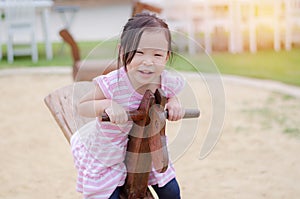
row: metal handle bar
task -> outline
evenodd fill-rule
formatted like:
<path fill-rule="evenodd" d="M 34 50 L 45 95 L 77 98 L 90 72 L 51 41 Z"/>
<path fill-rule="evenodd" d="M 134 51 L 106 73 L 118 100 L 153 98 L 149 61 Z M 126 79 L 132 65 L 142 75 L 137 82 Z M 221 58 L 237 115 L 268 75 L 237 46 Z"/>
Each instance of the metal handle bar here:
<path fill-rule="evenodd" d="M 131 120 L 135 121 L 139 121 L 145 118 L 145 112 L 140 110 L 133 110 L 135 111 L 131 111 L 127 112 L 128 115 Z M 193 118 L 198 118 L 200 115 L 200 111 L 197 109 L 186 109 L 183 117 L 184 119 Z M 110 121 L 109 116 L 108 117 L 107 113 L 103 113 L 102 116 L 102 121 Z M 165 110 L 164 113 L 166 118 L 168 118 L 168 110 Z"/>

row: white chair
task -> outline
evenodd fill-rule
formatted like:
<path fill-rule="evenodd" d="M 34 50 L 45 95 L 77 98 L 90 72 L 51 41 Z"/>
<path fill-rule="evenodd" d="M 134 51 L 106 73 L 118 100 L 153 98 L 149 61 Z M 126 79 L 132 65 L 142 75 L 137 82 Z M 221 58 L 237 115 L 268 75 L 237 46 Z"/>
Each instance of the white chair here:
<path fill-rule="evenodd" d="M 221 29 L 226 33 L 228 33 L 228 50 L 231 52 L 236 52 L 234 41 L 235 41 L 233 30 L 233 18 L 234 20 L 232 1 L 226 0 L 215 0 L 213 1 L 205 0 L 203 1 L 204 13 L 204 24 L 203 22 L 202 27 L 200 30 L 204 32 L 204 42 L 205 48 L 208 53 L 212 52 L 212 36 L 215 32 L 217 28 Z"/>
<path fill-rule="evenodd" d="M 296 27 L 300 28 L 300 0 L 285 0 L 286 9 L 285 13 L 286 21 L 285 40 L 285 49 L 287 50 L 291 50 L 292 47 L 292 43 L 299 42 L 300 42 L 299 30 L 297 35 L 297 31 L 294 31 Z"/>
<path fill-rule="evenodd" d="M 247 27 L 248 20 L 247 22 L 248 16 L 247 12 L 248 10 L 248 4 L 249 0 L 231 0 L 229 6 L 230 6 L 229 13 L 231 20 L 230 29 L 229 27 L 230 32 L 229 37 L 230 41 L 229 42 L 229 51 L 233 53 L 239 53 L 243 52 L 244 49 L 243 42 L 244 31 L 247 30 L 248 25 Z"/>
<path fill-rule="evenodd" d="M 227 33 L 228 37 L 226 42 L 228 42 L 228 50 L 231 52 L 236 52 L 234 40 L 233 23 L 234 14 L 233 12 L 232 1 L 228 0 L 192 0 L 193 8 L 192 13 L 195 25 L 195 33 L 199 34 L 199 33 L 204 35 L 204 44 L 205 50 L 209 53 L 213 51 L 213 40 L 215 39 L 214 35 L 218 30 L 222 30 L 222 32 Z"/>
<path fill-rule="evenodd" d="M 5 18 L 7 34 L 7 58 L 9 63 L 12 63 L 14 59 L 14 56 L 23 55 L 31 55 L 33 63 L 38 61 L 38 54 L 36 37 L 35 28 L 35 8 L 32 0 L 6 0 L 5 13 Z M 22 44 L 22 47 L 17 47 L 16 44 Z M 27 35 L 30 38 L 26 38 Z M 15 39 L 19 39 L 18 41 Z"/>
<path fill-rule="evenodd" d="M 196 49 L 194 43 L 195 43 L 194 34 L 194 29 L 191 8 L 192 10 L 191 0 L 184 0 L 186 1 L 178 0 L 164 0 L 161 2 L 162 10 L 161 17 L 166 20 L 169 26 L 170 30 L 174 33 L 183 33 L 181 34 L 176 34 L 180 37 L 176 39 L 175 38 L 175 42 L 181 42 L 178 40 L 182 39 L 184 44 L 182 45 L 187 45 L 189 53 L 194 54 Z M 179 49 L 181 45 L 181 44 L 178 43 Z"/>
<path fill-rule="evenodd" d="M 279 51 L 281 47 L 281 41 L 280 32 L 282 21 L 283 10 L 282 9 L 282 2 L 279 0 L 253 0 L 249 1 L 249 16 L 248 14 L 249 20 L 248 22 L 249 26 L 249 47 L 251 52 L 254 53 L 257 51 L 257 32 L 259 28 L 265 26 L 270 27 L 273 31 L 273 41 L 274 49 L 275 51 Z"/>

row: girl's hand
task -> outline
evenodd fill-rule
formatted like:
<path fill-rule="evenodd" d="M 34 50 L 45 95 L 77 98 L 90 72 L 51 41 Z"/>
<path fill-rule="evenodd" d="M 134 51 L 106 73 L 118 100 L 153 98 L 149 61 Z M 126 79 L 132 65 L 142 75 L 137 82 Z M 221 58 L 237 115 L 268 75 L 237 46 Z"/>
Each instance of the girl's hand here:
<path fill-rule="evenodd" d="M 166 104 L 166 107 L 165 107 L 168 111 L 168 118 L 166 118 L 170 121 L 176 121 L 182 119 L 185 113 L 185 109 L 182 107 L 181 106 L 181 105 L 178 100 L 174 97 L 172 98 L 170 98 Z"/>
<path fill-rule="evenodd" d="M 105 109 L 105 111 L 109 117 L 111 122 L 116 124 L 120 124 L 125 123 L 128 121 L 128 116 L 124 108 L 120 105 L 115 102 L 112 101 L 110 106 Z"/>

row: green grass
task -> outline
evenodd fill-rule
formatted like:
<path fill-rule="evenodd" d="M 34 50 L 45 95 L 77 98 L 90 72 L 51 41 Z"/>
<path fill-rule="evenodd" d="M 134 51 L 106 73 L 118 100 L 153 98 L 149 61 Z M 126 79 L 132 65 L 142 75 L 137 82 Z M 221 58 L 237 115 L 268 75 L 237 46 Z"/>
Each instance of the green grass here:
<path fill-rule="evenodd" d="M 53 43 L 52 47 L 53 49 L 53 59 L 49 61 L 46 58 L 44 45 L 39 43 L 38 45 L 39 59 L 37 63 L 33 63 L 30 56 L 18 56 L 14 57 L 14 61 L 11 65 L 7 62 L 6 53 L 6 46 L 3 47 L 3 57 L 0 63 L 0 69 L 7 68 L 29 67 L 52 66 L 63 66 L 70 67 L 73 63 L 71 55 L 71 51 L 68 45 L 65 43 L 62 49 L 62 43 Z M 81 57 L 83 59 L 87 58 L 92 59 L 97 57 L 97 59 L 102 58 L 113 58 L 116 54 L 116 41 L 96 42 L 82 42 L 78 43 L 80 51 Z"/>
<path fill-rule="evenodd" d="M 288 135 L 296 137 L 300 137 L 299 117 L 295 117 L 297 114 L 300 107 L 299 103 L 299 99 L 295 98 L 295 97 L 277 92 L 273 92 L 264 100 L 260 100 L 261 105 L 255 105 L 255 103 L 250 106 L 251 102 L 247 104 L 240 109 L 240 112 L 247 118 L 248 124 L 245 126 L 236 128 L 236 132 L 240 132 L 245 131 L 249 132 L 249 127 L 259 128 L 259 130 L 263 130 L 268 131 L 276 129 Z"/>
<path fill-rule="evenodd" d="M 272 50 L 265 50 L 257 52 L 256 54 L 252 54 L 247 52 L 239 54 L 232 54 L 225 52 L 219 52 L 211 54 L 211 59 L 206 55 L 191 56 L 187 55 L 184 57 L 192 63 L 187 65 L 180 57 L 179 61 L 180 64 L 175 64 L 175 67 L 180 70 L 190 70 L 197 67 L 200 71 L 209 72 L 214 72 L 219 71 L 223 74 L 229 74 L 238 75 L 256 78 L 266 79 L 270 79 L 286 83 L 295 85 L 300 86 L 300 48 L 296 48 L 290 51 L 284 51 L 276 52 Z M 215 68 L 214 63 L 216 66 Z"/>
<path fill-rule="evenodd" d="M 276 52 L 271 49 L 269 50 L 261 50 L 254 54 L 247 52 L 239 54 L 232 54 L 225 52 L 218 52 L 214 53 L 210 56 L 200 53 L 196 55 L 183 54 L 175 55 L 172 64 L 173 67 L 178 70 L 191 71 L 197 71 L 213 73 L 219 72 L 223 74 L 230 74 L 265 79 L 269 79 L 300 86 L 300 48 L 293 48 L 293 50 Z M 8 64 L 5 56 L 0 63 L 0 68 L 25 67 L 54 66 L 65 66 L 70 67 L 72 64 L 71 53 L 69 48 L 66 44 L 63 51 L 60 51 L 62 43 L 54 43 L 53 48 L 54 58 L 50 61 L 46 60 L 43 45 L 39 43 L 39 61 L 36 63 L 32 63 L 30 57 L 16 57 L 13 64 Z M 105 42 L 79 42 L 79 47 L 81 51 L 81 55 L 82 59 L 87 58 L 115 58 L 117 53 L 116 50 L 116 41 L 107 41 Z M 3 54 L 6 55 L 6 50 L 4 46 Z"/>

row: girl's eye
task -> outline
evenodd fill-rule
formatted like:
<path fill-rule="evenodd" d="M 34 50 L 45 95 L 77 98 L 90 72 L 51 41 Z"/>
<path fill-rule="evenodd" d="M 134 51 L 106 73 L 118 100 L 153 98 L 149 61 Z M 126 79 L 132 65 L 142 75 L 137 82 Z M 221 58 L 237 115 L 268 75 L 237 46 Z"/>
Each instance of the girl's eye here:
<path fill-rule="evenodd" d="M 143 52 L 141 51 L 136 51 L 137 54 L 143 54 Z"/>
<path fill-rule="evenodd" d="M 160 57 L 164 56 L 161 54 L 155 54 L 155 56 Z"/>

